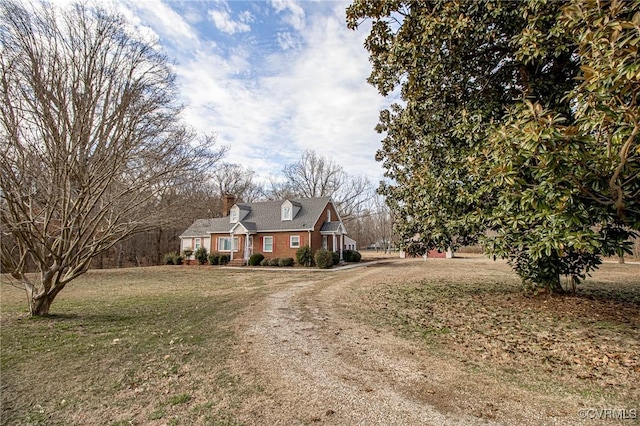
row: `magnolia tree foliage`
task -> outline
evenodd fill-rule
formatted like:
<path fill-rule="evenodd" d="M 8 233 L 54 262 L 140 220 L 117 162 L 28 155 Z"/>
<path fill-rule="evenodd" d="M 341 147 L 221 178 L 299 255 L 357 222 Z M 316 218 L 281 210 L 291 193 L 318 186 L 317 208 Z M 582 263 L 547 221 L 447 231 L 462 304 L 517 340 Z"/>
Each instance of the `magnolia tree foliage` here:
<path fill-rule="evenodd" d="M 199 177 L 202 165 L 209 166 L 219 160 L 224 152 L 211 150 L 212 140 L 196 141 L 193 134 L 180 124 L 175 77 L 167 60 L 152 43 L 139 39 L 120 17 L 85 4 L 62 10 L 43 2 L 27 6 L 4 0 L 0 2 L 0 210 L 2 240 L 2 269 L 25 287 L 31 315 L 47 315 L 52 302 L 69 282 L 87 271 L 93 258 L 132 234 L 156 225 L 163 208 L 163 196 L 169 190 Z M 27 273 L 36 270 L 36 276 Z"/>
<path fill-rule="evenodd" d="M 363 19 L 372 19 L 372 29 L 365 43 L 373 66 L 369 80 L 384 96 L 400 86 L 403 103 L 382 112 L 377 130 L 386 135 L 376 158 L 383 162 L 390 182 L 380 187 L 396 217 L 396 226 L 403 239 L 423 248 L 443 248 L 470 241 L 489 228 L 497 233 L 485 243 L 489 254 L 508 258 L 523 279 L 560 291 L 560 275 L 569 275 L 575 283 L 599 263 L 599 255 L 623 251 L 630 228 L 638 229 L 637 70 L 638 2 L 512 2 L 386 1 L 360 0 L 347 8 L 347 25 L 355 29 Z"/>
<path fill-rule="evenodd" d="M 491 149 L 485 158 L 486 174 L 498 189 L 498 200 L 491 213 L 491 224 L 498 232 L 498 237 L 488 242 L 491 253 L 509 258 L 520 275 L 535 282 L 541 282 L 555 290 L 561 290 L 560 275 L 567 275 L 574 286 L 599 264 L 601 255 L 621 255 L 632 250 L 628 239 L 640 226 L 640 198 L 638 120 L 640 113 L 637 102 L 640 74 L 640 63 L 637 56 L 637 47 L 640 42 L 640 2 L 618 2 L 604 3 L 575 1 L 563 7 L 550 32 L 567 36 L 573 42 L 566 48 L 578 59 L 581 72 L 574 85 L 563 97 L 572 107 L 570 111 L 560 109 L 542 100 L 535 101 L 527 99 L 511 107 L 504 123 L 490 138 Z M 537 52 L 529 47 L 545 36 L 538 32 L 522 41 L 516 55 L 526 62 L 534 59 Z"/>

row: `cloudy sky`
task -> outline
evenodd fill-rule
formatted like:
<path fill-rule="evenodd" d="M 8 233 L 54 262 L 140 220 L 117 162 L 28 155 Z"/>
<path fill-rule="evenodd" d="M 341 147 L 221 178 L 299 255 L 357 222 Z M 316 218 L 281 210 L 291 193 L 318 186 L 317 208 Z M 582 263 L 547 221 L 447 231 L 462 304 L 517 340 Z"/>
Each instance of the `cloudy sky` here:
<path fill-rule="evenodd" d="M 374 87 L 365 83 L 371 67 L 363 43 L 370 27 L 367 22 L 357 31 L 347 30 L 345 22 L 345 10 L 350 1 L 309 1 L 287 0 L 252 1 L 226 1 L 116 0 L 118 7 L 130 20 L 155 35 L 170 58 L 175 61 L 184 103 L 188 106 L 184 117 L 197 131 L 216 134 L 219 143 L 230 146 L 227 161 L 250 167 L 261 177 L 278 174 L 283 165 L 297 160 L 305 149 L 312 149 L 334 160 L 352 174 L 368 176 L 374 183 L 381 179 L 383 170 L 374 158 L 382 137 L 374 131 L 379 112 L 395 100 L 381 97 Z"/>

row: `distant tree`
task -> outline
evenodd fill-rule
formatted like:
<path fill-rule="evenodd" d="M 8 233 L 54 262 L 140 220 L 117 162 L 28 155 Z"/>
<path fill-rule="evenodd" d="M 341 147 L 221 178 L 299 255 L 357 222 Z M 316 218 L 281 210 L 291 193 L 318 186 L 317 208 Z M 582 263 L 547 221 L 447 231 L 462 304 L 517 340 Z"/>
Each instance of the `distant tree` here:
<path fill-rule="evenodd" d="M 217 168 L 214 172 L 212 178 L 216 191 L 221 198 L 225 194 L 232 194 L 239 200 L 246 202 L 254 202 L 261 198 L 264 189 L 256 182 L 255 172 L 249 168 L 242 167 L 241 165 L 230 163 L 224 163 Z"/>
<path fill-rule="evenodd" d="M 357 241 L 359 249 L 369 246 L 373 246 L 386 252 L 392 248 L 397 246 L 398 240 L 397 236 L 394 231 L 393 220 L 393 213 L 385 201 L 384 197 L 378 194 L 373 197 L 362 211 L 358 213 L 354 219 L 349 223 L 349 236 Z"/>
<path fill-rule="evenodd" d="M 282 172 L 284 177 L 284 182 L 275 184 L 274 189 L 282 199 L 287 196 L 304 197 L 313 197 L 330 196 L 336 204 L 338 210 L 345 221 L 349 221 L 373 195 L 373 187 L 370 181 L 364 176 L 353 176 L 348 173 L 339 165 L 332 160 L 319 155 L 314 151 L 308 151 L 304 152 L 299 160 L 284 167 Z"/>
<path fill-rule="evenodd" d="M 224 150 L 212 150 L 210 137 L 200 141 L 180 123 L 175 78 L 167 59 L 151 41 L 139 39 L 122 18 L 98 7 L 81 4 L 62 10 L 48 3 L 36 3 L 26 6 L 12 1 L 1 0 L 0 11 L 0 211 L 2 270 L 20 282 L 26 290 L 31 315 L 47 315 L 53 301 L 69 282 L 87 271 L 92 259 L 133 234 L 156 226 L 163 209 L 162 201 L 167 192 L 201 174 L 203 166 L 214 164 L 224 154 Z M 38 272 L 36 277 L 27 273 L 31 268 Z"/>

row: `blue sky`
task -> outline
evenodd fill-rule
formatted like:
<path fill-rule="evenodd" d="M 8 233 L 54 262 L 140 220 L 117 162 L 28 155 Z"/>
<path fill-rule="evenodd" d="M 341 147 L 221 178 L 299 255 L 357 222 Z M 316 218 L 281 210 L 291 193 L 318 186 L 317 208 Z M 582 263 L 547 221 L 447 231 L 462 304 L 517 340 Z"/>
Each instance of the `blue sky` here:
<path fill-rule="evenodd" d="M 286 0 L 254 1 L 221 1 L 113 0 L 119 10 L 143 31 L 158 39 L 167 55 L 174 60 L 184 103 L 186 121 L 200 132 L 216 134 L 219 143 L 230 146 L 227 161 L 250 167 L 262 178 L 278 174 L 284 164 L 297 160 L 305 149 L 312 149 L 332 159 L 352 174 L 368 176 L 374 183 L 382 179 L 383 167 L 373 159 L 383 137 L 374 131 L 380 111 L 388 106 L 392 100 L 383 98 L 365 81 L 370 72 L 370 64 L 363 43 L 370 27 L 367 22 L 357 31 L 347 30 L 345 22 L 345 11 L 349 1 L 308 1 Z"/>

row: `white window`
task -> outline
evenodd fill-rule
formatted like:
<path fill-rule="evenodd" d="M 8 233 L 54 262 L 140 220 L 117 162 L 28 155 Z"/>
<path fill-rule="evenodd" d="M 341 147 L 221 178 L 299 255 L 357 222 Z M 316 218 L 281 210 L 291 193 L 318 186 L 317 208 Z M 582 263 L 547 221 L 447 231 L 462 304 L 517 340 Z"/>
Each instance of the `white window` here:
<path fill-rule="evenodd" d="M 283 215 L 282 219 L 285 220 L 291 220 L 291 211 L 290 207 L 283 207 Z"/>
<path fill-rule="evenodd" d="M 273 252 L 273 237 L 271 236 L 266 236 L 264 237 L 263 238 L 263 251 L 266 252 Z"/>
<path fill-rule="evenodd" d="M 218 251 L 221 252 L 230 252 L 232 247 L 232 238 L 230 237 L 219 237 L 218 240 Z M 234 236 L 233 241 L 233 251 L 238 251 L 238 238 Z"/>
<path fill-rule="evenodd" d="M 236 209 L 232 209 L 230 213 L 231 215 L 230 222 L 232 223 L 236 223 L 238 220 L 238 210 Z"/>
<path fill-rule="evenodd" d="M 330 222 L 331 222 L 331 211 L 329 210 L 327 210 L 327 221 Z"/>
<path fill-rule="evenodd" d="M 300 246 L 300 236 L 298 235 L 293 235 L 291 236 L 290 237 L 290 248 L 299 248 Z"/>
<path fill-rule="evenodd" d="M 201 239 L 199 238 L 195 238 L 195 250 L 198 250 L 201 246 Z"/>
<path fill-rule="evenodd" d="M 322 241 L 322 248 L 326 250 L 328 249 L 328 240 L 326 235 L 324 235 Z"/>

